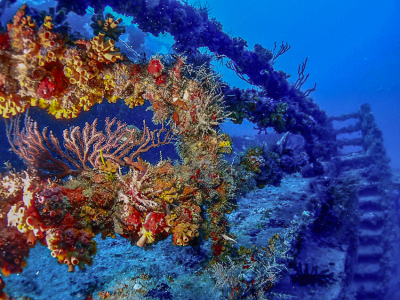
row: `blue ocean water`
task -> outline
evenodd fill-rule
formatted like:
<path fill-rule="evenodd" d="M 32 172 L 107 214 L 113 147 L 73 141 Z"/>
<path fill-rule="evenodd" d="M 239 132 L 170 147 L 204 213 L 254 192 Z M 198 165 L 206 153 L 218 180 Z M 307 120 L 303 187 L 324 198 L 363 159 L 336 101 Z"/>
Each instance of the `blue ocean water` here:
<path fill-rule="evenodd" d="M 13 274 L 5 278 L 7 295 L 14 299 L 299 299 L 399 299 L 399 294 L 395 287 L 399 281 L 395 260 L 398 243 L 392 234 L 398 231 L 399 182 L 396 171 L 400 168 L 398 149 L 400 145 L 400 86 L 400 21 L 398 17 L 400 2 L 394 1 L 311 1 L 227 1 L 216 0 L 207 2 L 189 1 L 192 6 L 209 6 L 209 17 L 220 21 L 224 31 L 247 41 L 250 50 L 257 44 L 272 50 L 275 43 L 288 42 L 292 48 L 276 60 L 273 67 L 291 75 L 288 81 L 294 84 L 297 78 L 298 66 L 307 58 L 306 73 L 310 74 L 302 90 L 312 88 L 317 82 L 317 89 L 310 96 L 316 104 L 330 116 L 357 112 L 362 104 L 369 103 L 378 127 L 383 133 L 384 143 L 390 163 L 392 179 L 384 177 L 372 182 L 365 174 L 356 170 L 355 163 L 337 170 L 337 175 L 327 172 L 322 176 L 303 176 L 304 173 L 285 174 L 278 185 L 268 185 L 239 198 L 238 209 L 227 217 L 231 226 L 230 231 L 237 236 L 237 247 L 268 247 L 268 242 L 276 232 L 303 230 L 298 241 L 292 246 L 290 255 L 296 257 L 295 261 L 280 267 L 284 272 L 274 282 L 275 290 L 268 291 L 260 282 L 259 286 L 250 285 L 260 272 L 268 273 L 268 265 L 260 265 L 249 273 L 244 263 L 239 269 L 234 269 L 229 261 L 224 262 L 226 279 L 217 268 L 209 265 L 212 257 L 209 240 L 195 246 L 181 247 L 172 246 L 171 237 L 149 249 L 138 248 L 122 237 L 103 240 L 97 236 L 98 250 L 92 266 L 72 274 L 54 260 L 43 245 L 32 249 L 27 266 L 22 274 Z M 173 37 L 168 33 L 155 37 L 138 29 L 134 19 L 120 11 L 114 11 L 111 2 L 105 11 L 123 17 L 127 32 L 119 38 L 139 52 L 145 52 L 147 56 L 172 53 Z M 137 125 L 137 120 L 149 113 L 142 109 L 127 113 L 121 105 L 108 104 L 97 107 L 73 120 L 55 121 L 52 117 L 33 110 L 32 117 L 40 117 L 43 125 L 51 125 L 57 135 L 70 125 L 84 125 L 85 121 L 117 114 L 121 120 Z M 228 121 L 221 129 L 233 137 L 236 152 L 245 150 L 251 140 L 254 145 L 274 144 L 281 139 L 270 130 L 267 138 L 258 135 L 255 125 L 245 120 L 240 126 Z M 92 36 L 91 22 L 92 8 L 88 7 L 86 16 L 69 13 L 68 21 L 74 31 L 79 31 L 86 39 Z M 244 89 L 252 87 L 227 67 L 215 62 L 215 68 L 229 85 Z M 3 161 L 9 160 L 16 166 L 22 166 L 21 161 L 9 150 L 8 142 L 2 145 Z M 18 1 L 5 9 L 1 17 L 2 24 L 8 23 L 22 2 Z M 27 2 L 29 6 L 44 9 L 58 5 L 55 1 Z M 240 297 L 236 293 L 234 284 L 226 284 L 231 276 L 246 287 Z M 161 1 L 142 1 L 149 7 L 157 7 Z M 354 240 L 339 241 L 350 232 L 355 234 Z M 368 292 L 372 286 L 383 293 Z M 361 182 L 359 187 L 353 182 Z"/>
<path fill-rule="evenodd" d="M 397 16 L 399 1 L 386 1 L 379 3 L 372 1 L 351 1 L 344 3 L 333 1 L 294 1 L 265 1 L 261 2 L 243 1 L 219 1 L 209 2 L 212 9 L 210 14 L 222 23 L 226 31 L 231 30 L 235 36 L 239 36 L 245 39 L 251 48 L 256 42 L 272 50 L 274 41 L 287 41 L 292 47 L 286 54 L 276 61 L 275 67 L 293 76 L 288 81 L 295 81 L 298 65 L 308 56 L 307 72 L 311 74 L 305 86 L 306 90 L 317 83 L 317 89 L 311 97 L 330 115 L 342 114 L 357 110 L 362 103 L 370 103 L 379 126 L 384 133 L 385 143 L 393 167 L 400 168 L 400 163 L 397 151 L 400 142 L 398 117 L 400 112 L 398 98 L 400 94 L 398 82 L 400 74 L 399 67 L 399 34 L 400 22 Z M 233 85 L 241 86 L 244 82 L 226 70 L 225 74 Z"/>

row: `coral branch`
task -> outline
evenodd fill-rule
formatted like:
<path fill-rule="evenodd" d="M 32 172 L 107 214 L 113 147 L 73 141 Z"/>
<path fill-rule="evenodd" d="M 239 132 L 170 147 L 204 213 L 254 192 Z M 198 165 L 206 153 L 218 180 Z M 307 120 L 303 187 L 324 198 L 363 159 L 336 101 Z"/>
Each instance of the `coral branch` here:
<path fill-rule="evenodd" d="M 285 45 L 283 41 L 282 42 L 282 46 L 281 44 L 280 48 L 277 53 L 275 53 L 276 47 L 277 49 L 277 44 L 276 42 L 274 43 L 273 56 L 272 60 L 273 62 L 280 56 L 287 52 L 291 47 L 286 41 Z"/>
<path fill-rule="evenodd" d="M 21 131 L 20 126 L 20 116 L 18 115 L 7 124 L 7 136 L 13 151 L 24 160 L 28 167 L 39 172 L 41 176 L 48 175 L 54 175 L 58 177 L 64 177 L 68 175 L 76 175 L 77 172 L 71 169 L 68 164 L 66 159 L 67 155 L 62 155 L 54 156 L 53 153 L 63 154 L 60 148 L 58 139 L 50 131 L 50 142 L 47 133 L 49 128 L 45 128 L 41 134 L 38 128 L 37 123 L 32 121 L 29 117 L 25 117 L 25 126 Z M 76 164 L 77 169 L 81 171 L 80 166 Z"/>
<path fill-rule="evenodd" d="M 305 71 L 308 58 L 307 56 L 305 60 L 300 66 L 299 64 L 298 71 L 298 78 L 295 83 L 294 86 L 295 89 L 300 90 L 300 89 L 302 86 L 307 80 L 309 76 L 309 74 L 304 75 L 304 71 Z"/>
<path fill-rule="evenodd" d="M 304 62 L 298 67 L 298 78 L 294 85 L 294 87 L 295 89 L 300 90 L 302 86 L 307 80 L 309 76 L 309 74 L 304 75 L 304 71 L 305 71 L 308 58 L 306 58 Z M 311 93 L 312 92 L 316 90 L 316 83 L 315 83 L 314 87 L 307 90 L 303 93 L 304 98 L 305 97 L 308 97 Z"/>
<path fill-rule="evenodd" d="M 234 71 L 239 78 L 250 84 L 251 84 L 249 79 L 245 78 L 243 74 L 242 75 L 242 71 L 236 64 L 236 63 L 231 60 L 232 61 L 230 61 L 226 63 L 226 67 Z"/>
<path fill-rule="evenodd" d="M 316 91 L 316 89 L 317 83 L 315 83 L 313 88 L 311 88 L 307 90 L 302 94 L 306 97 L 307 97 L 312 93 L 310 92 Z"/>
<path fill-rule="evenodd" d="M 20 130 L 20 117 L 15 117 L 7 126 L 7 135 L 13 151 L 23 159 L 30 169 L 37 171 L 39 176 L 54 176 L 61 178 L 70 175 L 76 175 L 84 171 L 89 171 L 94 168 L 98 168 L 103 165 L 101 156 L 114 164 L 122 166 L 131 165 L 134 158 L 148 151 L 152 148 L 170 143 L 174 135 L 171 128 L 167 130 L 163 123 L 161 128 L 150 131 L 144 121 L 142 137 L 138 137 L 138 129 L 129 129 L 128 125 L 114 119 L 106 119 L 105 132 L 97 131 L 97 118 L 91 124 L 87 123 L 81 131 L 79 126 L 64 130 L 63 136 L 64 144 L 62 148 L 58 138 L 46 127 L 41 133 L 37 124 L 29 117 L 25 117 L 25 127 Z M 116 124 L 116 129 L 111 128 Z"/>

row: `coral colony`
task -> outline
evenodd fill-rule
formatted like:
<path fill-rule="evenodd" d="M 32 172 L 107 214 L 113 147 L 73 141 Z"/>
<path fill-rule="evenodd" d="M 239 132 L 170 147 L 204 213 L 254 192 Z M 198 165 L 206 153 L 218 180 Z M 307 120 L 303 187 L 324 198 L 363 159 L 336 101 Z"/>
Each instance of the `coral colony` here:
<path fill-rule="evenodd" d="M 173 245 L 187 246 L 201 236 L 212 241 L 211 247 L 216 261 L 220 261 L 232 248 L 224 215 L 232 210 L 239 192 L 254 185 L 253 179 L 264 163 L 261 152 L 254 149 L 235 164 L 228 163 L 223 156 L 232 152 L 231 137 L 219 131 L 219 126 L 229 115 L 225 108 L 217 78 L 205 68 L 193 68 L 185 63 L 185 58 L 179 55 L 166 67 L 160 57 L 154 57 L 145 63 L 132 63 L 115 45 L 115 41 L 101 31 L 90 40 L 74 40 L 56 31 L 50 16 L 46 16 L 40 28 L 27 13 L 24 4 L 7 26 L 7 32 L 1 33 L 0 68 L 0 108 L 3 118 L 7 119 L 7 132 L 12 150 L 28 165 L 25 172 L 10 172 L 2 177 L 0 186 L 1 204 L 0 266 L 4 275 L 22 272 L 30 249 L 39 243 L 48 247 L 50 255 L 71 272 L 92 264 L 96 250 L 95 235 L 101 234 L 103 238 L 121 235 L 141 248 L 172 236 Z M 104 99 L 114 103 L 121 98 L 131 110 L 149 100 L 153 114 L 153 122 L 158 128 L 151 131 L 144 121 L 141 130 L 114 119 L 105 119 L 105 129 L 99 130 L 96 120 L 83 126 L 66 128 L 61 139 L 46 128 L 40 132 L 38 123 L 27 116 L 20 118 L 28 107 L 35 106 L 45 110 L 57 119 L 75 118 L 82 112 L 102 103 Z M 174 142 L 182 162 L 177 164 L 161 158 L 155 165 L 140 158 L 151 149 Z M 110 30 L 117 28 L 120 21 L 109 17 L 103 24 L 100 19 L 99 24 Z"/>
<path fill-rule="evenodd" d="M 306 61 L 298 68 L 298 79 L 293 85 L 288 82 L 288 75 L 273 68 L 274 61 L 291 47 L 285 43 L 271 51 L 257 44 L 251 52 L 243 39 L 230 37 L 222 31 L 222 25 L 208 16 L 206 7 L 197 8 L 175 1 L 128 1 L 111 1 L 110 5 L 133 16 L 140 29 L 155 35 L 168 32 L 175 38 L 174 54 L 167 56 L 156 55 L 149 58 L 137 53 L 119 38 L 126 31 L 120 20 L 112 15 L 94 14 L 90 25 L 94 33 L 91 39 L 77 38 L 62 26 L 67 10 L 83 15 L 89 3 L 98 14 L 106 6 L 102 1 L 59 1 L 58 15 L 54 9 L 39 17 L 23 5 L 0 34 L 0 114 L 6 122 L 7 135 L 11 150 L 23 160 L 27 170 L 17 171 L 7 163 L 8 172 L 0 175 L 0 268 L 4 276 L 23 272 L 30 249 L 39 244 L 49 248 L 49 254 L 71 273 L 96 263 L 97 245 L 94 238 L 100 234 L 102 238 L 122 236 L 134 245 L 147 249 L 167 238 L 176 246 L 195 246 L 208 239 L 211 248 L 208 269 L 227 299 L 259 298 L 273 292 L 275 284 L 289 265 L 301 231 L 313 216 L 307 210 L 290 225 L 279 219 L 269 219 L 268 228 L 285 227 L 282 231 L 265 239 L 265 247 L 247 248 L 237 243 L 237 237 L 231 229 L 226 216 L 238 207 L 237 199 L 245 192 L 270 185 L 279 186 L 284 175 L 301 171 L 303 177 L 313 177 L 324 173 L 323 160 L 328 161 L 338 150 L 332 123 L 325 113 L 308 97 L 315 87 L 303 92 L 301 88 L 309 76 L 305 73 Z M 44 128 L 29 115 L 29 108 L 49 114 L 52 119 L 74 119 L 104 102 L 125 101 L 127 112 L 147 105 L 152 114 L 151 120 L 144 120 L 139 128 L 121 121 L 112 115 L 102 120 L 94 119 L 82 126 L 71 126 L 58 135 L 55 128 Z M 254 123 L 259 133 L 266 133 L 266 128 L 272 128 L 278 133 L 285 133 L 276 145 L 269 148 L 251 147 L 233 157 L 232 138 L 221 130 L 220 125 L 227 119 L 240 124 L 245 118 Z M 324 269 L 300 266 L 291 280 L 299 284 L 328 285 L 335 281 L 333 274 Z M 362 141 L 378 156 L 384 151 L 380 131 L 366 119 L 370 114 L 369 106 L 363 106 L 359 116 L 367 121 L 358 123 L 365 136 L 373 137 Z M 212 59 L 222 63 L 255 88 L 244 90 L 229 87 L 209 66 Z M 163 158 L 150 162 L 142 158 L 155 149 L 163 151 L 163 145 L 174 146 L 180 159 L 176 161 Z M 289 133 L 300 134 L 304 142 L 303 150 L 294 150 L 287 146 Z M 6 299 L 4 282 L 0 276 L 0 299 Z M 128 49 L 130 57 L 115 45 L 119 41 Z M 258 228 L 249 228 L 250 236 L 256 236 Z M 199 47 L 207 47 L 213 54 L 200 52 Z M 166 287 L 162 284 L 157 291 L 164 294 Z"/>

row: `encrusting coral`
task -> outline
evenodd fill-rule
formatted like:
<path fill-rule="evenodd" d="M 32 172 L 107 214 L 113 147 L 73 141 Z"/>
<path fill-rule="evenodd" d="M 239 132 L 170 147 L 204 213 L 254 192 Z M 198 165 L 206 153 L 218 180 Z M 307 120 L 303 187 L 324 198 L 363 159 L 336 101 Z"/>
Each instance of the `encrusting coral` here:
<path fill-rule="evenodd" d="M 152 58 L 148 64 L 135 64 L 129 61 L 119 49 L 115 47 L 115 41 L 102 32 L 89 40 L 66 41 L 62 35 L 56 32 L 50 16 L 46 16 L 42 26 L 38 29 L 35 23 L 26 13 L 26 4 L 19 9 L 12 22 L 7 25 L 7 33 L 2 34 L 5 38 L 5 42 L 0 53 L 0 66 L 2 73 L 0 80 L 0 108 L 4 118 L 24 112 L 29 105 L 45 109 L 57 118 L 76 118 L 82 110 L 87 111 L 96 103 L 101 103 L 105 97 L 110 103 L 122 98 L 130 108 L 143 104 L 145 99 L 149 99 L 156 109 L 155 120 L 168 119 L 171 105 L 180 109 L 173 118 L 177 123 L 192 117 L 184 115 L 193 114 L 194 108 L 199 111 L 200 107 L 190 107 L 185 101 L 194 101 L 194 95 L 199 88 L 194 81 L 182 80 L 180 73 L 185 61 L 180 56 L 173 67 L 169 71 L 164 67 L 159 57 Z M 204 120 L 197 126 L 204 126 L 208 120 Z M 166 102 L 167 106 L 163 112 L 164 105 L 160 102 Z M 203 102 L 203 106 L 208 106 L 208 102 Z M 191 91 L 191 99 L 187 99 Z"/>
<path fill-rule="evenodd" d="M 179 246 L 189 245 L 200 236 L 211 239 L 213 252 L 217 260 L 231 249 L 231 242 L 224 237 L 229 228 L 224 215 L 234 210 L 236 197 L 246 186 L 250 187 L 255 171 L 242 164 L 228 163 L 223 157 L 232 152 L 232 139 L 226 134 L 220 132 L 219 126 L 230 115 L 226 111 L 217 78 L 204 67 L 196 68 L 186 65 L 184 57 L 178 56 L 169 68 L 164 65 L 161 57 L 155 56 L 147 63 L 133 64 L 115 46 L 115 42 L 101 32 L 90 40 L 69 41 L 55 30 L 50 17 L 46 17 L 39 30 L 22 6 L 8 27 L 8 44 L 2 46 L 0 53 L 0 65 L 2 69 L 0 103 L 3 117 L 8 118 L 24 112 L 29 105 L 38 106 L 57 118 L 74 118 L 105 98 L 112 103 L 122 98 L 130 109 L 149 101 L 154 123 L 158 128 L 150 130 L 145 121 L 141 130 L 117 120 L 106 118 L 104 130 L 97 130 L 97 119 L 81 128 L 76 126 L 64 130 L 62 141 L 47 128 L 40 132 L 38 124 L 27 115 L 22 129 L 20 116 L 12 117 L 7 126 L 7 134 L 12 149 L 26 163 L 28 171 L 20 173 L 14 172 L 2 177 L 0 185 L 2 239 L 7 239 L 7 243 L 1 242 L 0 267 L 5 275 L 22 271 L 29 249 L 39 243 L 46 245 L 58 262 L 67 265 L 69 272 L 92 264 L 92 256 L 97 252 L 93 236 L 101 233 L 102 237 L 121 235 L 140 247 L 157 243 L 171 235 L 173 244 Z M 181 158 L 181 163 L 162 159 L 157 164 L 152 164 L 139 157 L 151 149 L 174 142 Z M 15 82 L 16 88 L 10 88 L 9 82 Z"/>

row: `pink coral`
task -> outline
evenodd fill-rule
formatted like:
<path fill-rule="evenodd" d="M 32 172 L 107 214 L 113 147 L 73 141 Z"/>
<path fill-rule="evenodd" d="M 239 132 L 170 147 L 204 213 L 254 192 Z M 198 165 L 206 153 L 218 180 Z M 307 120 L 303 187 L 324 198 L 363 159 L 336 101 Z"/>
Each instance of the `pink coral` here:
<path fill-rule="evenodd" d="M 125 224 L 129 226 L 133 226 L 137 232 L 140 229 L 141 225 L 141 215 L 138 211 L 134 210 L 133 210 L 126 219 L 125 222 Z"/>
<path fill-rule="evenodd" d="M 148 68 L 148 72 L 154 75 L 155 76 L 160 72 L 162 71 L 163 67 L 158 59 L 153 59 L 152 61 L 151 59 Z"/>
<path fill-rule="evenodd" d="M 42 98 L 48 100 L 52 97 L 55 90 L 55 85 L 48 79 L 50 78 L 45 77 L 41 82 L 38 87 L 36 91 L 37 95 Z"/>
<path fill-rule="evenodd" d="M 151 212 L 151 213 L 147 215 L 144 224 L 144 228 L 148 231 L 155 235 L 162 233 L 166 227 L 168 227 L 167 223 L 166 223 L 164 214 L 160 213 Z"/>
<path fill-rule="evenodd" d="M 158 77 L 157 78 L 155 84 L 156 82 L 156 86 L 157 85 L 165 84 L 166 82 L 166 75 L 164 74 L 162 75 L 161 75 Z"/>

